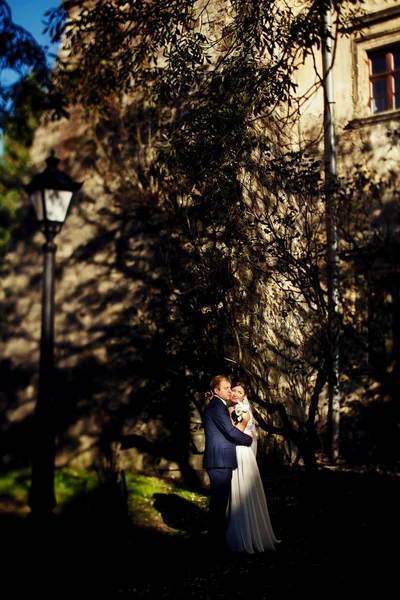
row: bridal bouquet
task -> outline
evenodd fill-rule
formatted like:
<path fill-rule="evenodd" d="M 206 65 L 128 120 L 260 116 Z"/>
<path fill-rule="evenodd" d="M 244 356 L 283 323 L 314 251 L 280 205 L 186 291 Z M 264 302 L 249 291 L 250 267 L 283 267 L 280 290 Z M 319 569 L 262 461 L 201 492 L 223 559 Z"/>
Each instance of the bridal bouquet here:
<path fill-rule="evenodd" d="M 249 411 L 249 406 L 241 402 L 238 402 L 232 412 L 232 418 L 234 422 L 241 422 L 243 419 L 245 413 Z"/>

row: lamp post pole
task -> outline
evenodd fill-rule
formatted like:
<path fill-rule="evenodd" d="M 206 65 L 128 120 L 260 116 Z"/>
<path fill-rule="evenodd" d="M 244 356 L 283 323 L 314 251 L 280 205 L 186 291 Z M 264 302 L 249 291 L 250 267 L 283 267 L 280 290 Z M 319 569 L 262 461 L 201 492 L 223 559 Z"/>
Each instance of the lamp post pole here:
<path fill-rule="evenodd" d="M 46 160 L 47 167 L 43 173 L 35 176 L 29 184 L 23 187 L 30 195 L 36 211 L 40 227 L 46 238 L 43 248 L 43 279 L 39 377 L 38 392 L 34 419 L 31 482 L 29 497 L 29 504 L 33 516 L 41 519 L 52 518 L 56 502 L 54 485 L 56 437 L 55 412 L 54 359 L 54 320 L 55 260 L 56 246 L 53 239 L 60 230 L 66 218 L 72 197 L 74 192 L 79 190 L 82 184 L 74 181 L 67 175 L 57 168 L 59 161 L 53 154 Z"/>
<path fill-rule="evenodd" d="M 48 239 L 43 246 L 43 276 L 42 311 L 39 376 L 38 393 L 34 418 L 34 442 L 32 458 L 32 464 L 31 485 L 29 499 L 30 508 L 34 514 L 51 515 L 56 503 L 54 488 L 55 458 L 55 429 L 54 406 L 54 290 L 55 258 L 56 246 L 52 239 Z"/>

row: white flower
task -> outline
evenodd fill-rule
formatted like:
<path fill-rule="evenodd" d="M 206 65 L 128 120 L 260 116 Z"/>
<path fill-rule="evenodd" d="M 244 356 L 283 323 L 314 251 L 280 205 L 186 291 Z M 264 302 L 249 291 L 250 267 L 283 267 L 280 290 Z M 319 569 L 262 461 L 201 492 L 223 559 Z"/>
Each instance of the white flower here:
<path fill-rule="evenodd" d="M 248 411 L 248 407 L 239 402 L 238 402 L 233 410 L 232 415 L 233 420 L 239 422 L 243 420 L 243 417 L 244 413 Z"/>

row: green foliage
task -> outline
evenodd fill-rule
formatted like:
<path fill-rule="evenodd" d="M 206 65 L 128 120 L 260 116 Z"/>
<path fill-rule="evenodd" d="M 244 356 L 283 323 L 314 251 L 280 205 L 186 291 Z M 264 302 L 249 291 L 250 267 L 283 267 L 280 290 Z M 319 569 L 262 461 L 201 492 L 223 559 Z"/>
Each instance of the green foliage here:
<path fill-rule="evenodd" d="M 142 0 L 128 0 L 122 3 L 111 0 L 100 0 L 95 3 L 85 2 L 81 9 L 75 6 L 69 11 L 63 6 L 48 15 L 48 29 L 57 41 L 64 34 L 64 51 L 57 70 L 60 85 L 69 103 L 80 102 L 85 106 L 102 111 L 113 94 L 135 94 L 150 90 L 153 102 L 167 103 L 190 96 L 195 88 L 200 90 L 203 99 L 208 90 L 201 88 L 203 82 L 219 72 L 223 78 L 231 64 L 252 65 L 242 83 L 248 94 L 247 100 L 257 112 L 263 112 L 288 97 L 294 85 L 292 78 L 298 58 L 304 59 L 320 40 L 322 16 L 327 4 L 324 0 L 320 2 L 305 1 L 300 11 L 280 2 L 237 0 L 228 4 L 222 0 L 214 2 L 199 2 L 195 0 L 160 0 L 153 2 Z M 337 25 L 343 27 L 353 12 L 352 2 L 333 3 Z"/>
<path fill-rule="evenodd" d="M 104 0 L 67 14 L 63 8 L 51 18 L 58 24 L 66 16 L 64 53 L 57 72 L 57 82 L 70 105 L 80 102 L 93 117 L 94 112 L 107 120 L 118 95 L 132 95 L 132 103 L 141 101 L 158 112 L 153 141 L 157 156 L 143 173 L 151 170 L 172 236 L 166 243 L 171 264 L 180 265 L 170 271 L 170 284 L 181 292 L 173 304 L 179 307 L 179 321 L 169 335 L 172 340 L 193 339 L 191 356 L 199 356 L 198 347 L 204 343 L 218 357 L 237 355 L 237 339 L 251 349 L 243 317 L 260 298 L 253 292 L 251 303 L 242 301 L 252 277 L 245 282 L 242 273 L 257 270 L 257 277 L 267 282 L 265 257 L 270 257 L 282 275 L 315 281 L 314 261 L 320 257 L 305 250 L 306 262 L 299 256 L 294 260 L 290 249 L 301 234 L 291 227 L 296 215 L 285 208 L 286 196 L 307 196 L 319 194 L 318 166 L 302 165 L 302 156 L 294 157 L 279 140 L 281 125 L 269 116 L 276 108 L 288 103 L 294 88 L 294 75 L 297 62 L 313 51 L 313 42 L 320 34 L 321 14 L 310 1 L 299 13 L 280 3 L 235 1 L 228 10 L 226 3 L 198 3 L 193 0 L 149 2 L 130 0 L 124 3 Z M 254 182 L 260 187 L 268 173 L 275 186 L 260 197 L 253 195 Z M 267 242 L 260 226 L 274 222 L 275 239 Z M 305 283 L 300 289 L 308 291 L 306 302 L 313 304 L 321 289 L 312 292 L 313 286 Z M 127 164 L 132 163 L 129 141 L 123 159 Z M 264 214 L 255 214 L 253 208 L 257 203 Z M 172 233 L 179 226 L 179 244 Z M 296 168 L 301 170 L 305 177 L 296 177 Z M 245 183 L 246 173 L 250 176 L 251 184 Z"/>
<path fill-rule="evenodd" d="M 0 199 L 0 256 L 3 255 L 7 248 L 7 246 L 10 240 L 10 228 L 13 222 L 15 215 L 16 206 L 18 198 L 18 194 L 15 190 L 11 190 L 3 195 Z"/>
<path fill-rule="evenodd" d="M 18 81 L 32 74 L 39 83 L 41 87 L 49 87 L 51 70 L 49 66 L 46 50 L 40 45 L 37 42 L 30 33 L 13 22 L 10 8 L 8 4 L 5 0 L 0 0 L 0 76 L 4 70 L 9 70 L 14 73 Z M 13 90 L 14 82 L 8 84 L 7 80 L 2 78 L 0 81 L 0 128 L 4 128 L 4 121 L 14 106 L 12 99 L 14 94 Z"/>
<path fill-rule="evenodd" d="M 124 221 L 140 222 L 144 232 L 157 230 L 164 260 L 160 274 L 163 305 L 155 317 L 167 353 L 168 372 L 184 375 L 187 385 L 198 389 L 200 372 L 207 382 L 216 370 L 246 376 L 255 392 L 281 401 L 282 389 L 289 390 L 285 403 L 294 422 L 304 422 L 318 371 L 327 369 L 326 249 L 320 163 L 301 152 L 294 154 L 292 132 L 297 126 L 297 106 L 292 105 L 297 66 L 320 49 L 324 12 L 331 6 L 336 27 L 343 28 L 355 9 L 352 2 L 305 1 L 300 5 L 262 0 L 206 1 L 184 0 L 101 0 L 68 10 L 64 7 L 49 17 L 58 35 L 63 28 L 63 49 L 53 86 L 65 100 L 65 111 L 79 103 L 96 132 L 106 131 L 102 142 L 108 149 L 109 178 L 113 178 L 116 201 L 123 211 Z M 133 177 L 114 182 L 122 166 Z"/>
<path fill-rule="evenodd" d="M 17 207 L 20 194 L 20 188 L 23 179 L 29 171 L 29 166 L 30 162 L 28 149 L 24 146 L 10 139 L 7 136 L 3 138 L 4 148 L 3 153 L 0 157 L 0 257 L 6 252 L 10 241 L 11 233 L 11 228 L 14 222 Z"/>
<path fill-rule="evenodd" d="M 27 31 L 13 22 L 10 8 L 5 0 L 0 0 L 0 76 L 5 70 L 14 72 L 15 78 L 2 78 L 0 82 L 0 129 L 2 133 L 2 154 L 0 158 L 0 257 L 7 251 L 11 237 L 11 228 L 14 220 L 22 182 L 29 173 L 29 147 L 32 143 L 33 133 L 38 124 L 38 120 L 44 109 L 49 106 L 46 91 L 50 86 L 50 69 L 46 52 Z"/>
<path fill-rule="evenodd" d="M 9 247 L 11 236 L 11 229 L 14 222 L 23 182 L 29 177 L 31 164 L 29 150 L 29 146 L 32 140 L 33 132 L 37 125 L 40 110 L 38 106 L 31 110 L 30 100 L 25 97 L 25 102 L 18 102 L 18 107 L 13 115 L 8 115 L 5 121 L 5 133 L 3 137 L 3 152 L 0 158 L 0 256 L 4 255 Z M 21 92 L 24 88 L 22 82 L 19 87 Z"/>
<path fill-rule="evenodd" d="M 34 133 L 39 123 L 39 119 L 48 105 L 45 90 L 34 74 L 30 74 L 10 87 L 9 97 L 10 101 L 10 107 L 2 119 L 3 135 L 2 139 L 3 145 L 3 151 L 0 157 L 0 257 L 7 251 L 11 238 L 11 229 L 14 222 L 17 207 L 21 194 L 22 184 L 29 178 L 31 165 L 29 149 L 32 143 Z"/>
<path fill-rule="evenodd" d="M 14 84 L 10 89 L 10 94 L 11 106 L 3 120 L 3 128 L 5 133 L 8 138 L 16 141 L 21 145 L 28 147 L 32 144 L 34 132 L 38 126 L 40 117 L 48 107 L 48 101 L 45 89 L 37 78 L 33 75 L 29 75 Z"/>

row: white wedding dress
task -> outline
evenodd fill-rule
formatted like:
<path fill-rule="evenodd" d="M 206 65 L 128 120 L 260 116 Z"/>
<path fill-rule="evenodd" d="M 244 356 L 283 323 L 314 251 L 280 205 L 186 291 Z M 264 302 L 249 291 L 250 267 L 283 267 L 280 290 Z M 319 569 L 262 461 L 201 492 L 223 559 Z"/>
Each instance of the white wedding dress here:
<path fill-rule="evenodd" d="M 245 433 L 253 433 L 254 441 L 251 447 L 241 446 L 236 446 L 238 466 L 233 472 L 231 487 L 231 500 L 229 510 L 229 517 L 226 540 L 228 548 L 234 552 L 243 552 L 251 554 L 268 550 L 275 550 L 275 545 L 279 543 L 274 534 L 271 524 L 264 489 L 255 455 L 257 446 L 257 441 L 251 413 L 249 421 L 245 429 Z"/>

